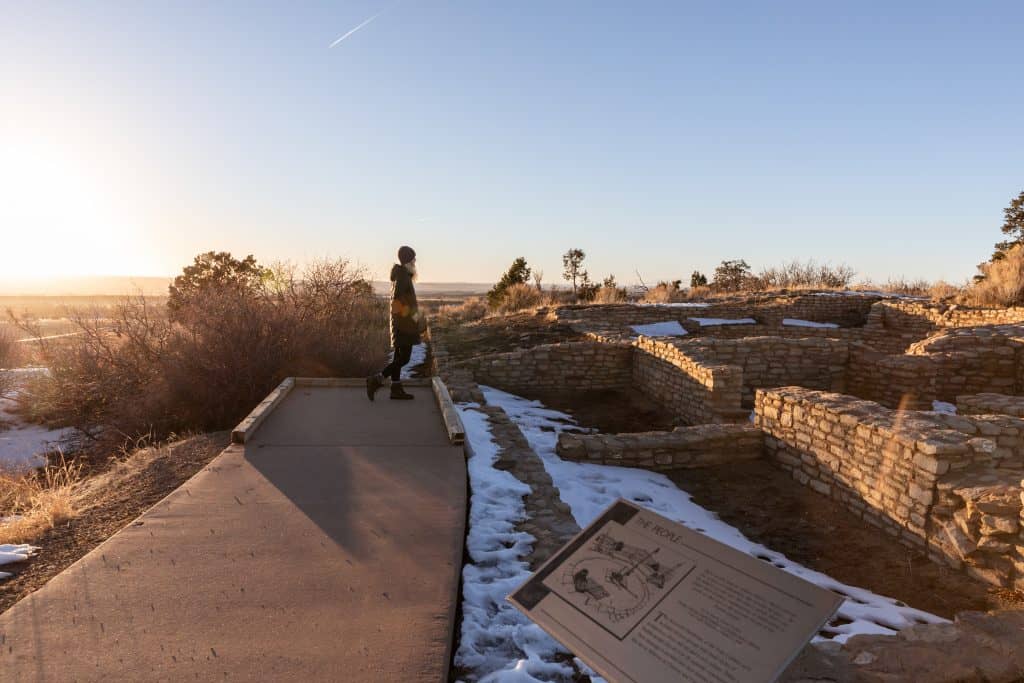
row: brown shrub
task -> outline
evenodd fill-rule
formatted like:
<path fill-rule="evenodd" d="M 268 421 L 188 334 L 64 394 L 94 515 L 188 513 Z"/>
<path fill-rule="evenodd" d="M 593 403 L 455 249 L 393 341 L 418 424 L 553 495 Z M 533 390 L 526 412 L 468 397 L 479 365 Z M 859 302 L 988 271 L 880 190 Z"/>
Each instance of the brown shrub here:
<path fill-rule="evenodd" d="M 313 263 L 299 279 L 287 271 L 258 293 L 231 288 L 212 290 L 175 312 L 173 321 L 165 308 L 140 297 L 124 300 L 109 312 L 72 311 L 71 318 L 79 334 L 53 343 L 37 340 L 51 373 L 26 385 L 30 417 L 121 440 L 147 434 L 162 438 L 172 432 L 229 428 L 238 421 L 287 375 L 364 376 L 384 363 L 387 345 L 386 304 L 373 296 L 361 273 L 342 261 Z"/>
<path fill-rule="evenodd" d="M 942 280 L 938 280 L 931 285 L 928 291 L 930 298 L 936 301 L 952 300 L 962 296 L 965 287 L 952 284 Z"/>
<path fill-rule="evenodd" d="M 0 323 L 0 395 L 7 393 L 13 386 L 13 378 L 4 370 L 20 366 L 22 359 L 22 344 L 17 343 L 14 331 L 10 326 Z"/>
<path fill-rule="evenodd" d="M 593 302 L 601 304 L 612 304 L 625 302 L 627 299 L 627 294 L 625 289 L 613 286 L 601 286 L 595 294 Z"/>
<path fill-rule="evenodd" d="M 854 269 L 844 264 L 834 266 L 828 263 L 818 263 L 812 259 L 806 261 L 794 260 L 779 266 L 762 269 L 760 273 L 749 280 L 749 286 L 753 289 L 764 291 L 782 289 L 845 289 L 851 284 L 856 273 Z"/>
<path fill-rule="evenodd" d="M 1004 258 L 984 264 L 980 267 L 982 279 L 969 286 L 963 295 L 963 302 L 977 306 L 997 306 L 1008 307 L 1024 304 L 1024 245 L 1018 245 L 1009 249 L 1005 254 Z"/>
<path fill-rule="evenodd" d="M 510 285 L 505 291 L 497 309 L 500 313 L 510 313 L 522 310 L 536 307 L 542 304 L 543 298 L 542 294 L 533 286 L 523 283 Z"/>
<path fill-rule="evenodd" d="M 678 282 L 660 282 L 655 286 L 650 288 L 645 291 L 641 299 L 642 303 L 671 303 L 685 300 L 686 296 L 686 290 L 681 289 Z"/>

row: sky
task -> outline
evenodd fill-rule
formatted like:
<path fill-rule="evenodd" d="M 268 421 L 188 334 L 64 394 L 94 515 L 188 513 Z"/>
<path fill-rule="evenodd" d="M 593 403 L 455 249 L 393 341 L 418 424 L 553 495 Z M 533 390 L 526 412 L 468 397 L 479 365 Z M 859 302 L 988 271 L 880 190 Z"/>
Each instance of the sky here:
<path fill-rule="evenodd" d="M 561 253 L 581 247 L 591 276 L 629 282 L 683 278 L 727 259 L 744 258 L 755 270 L 797 258 L 849 264 L 865 279 L 914 278 L 965 280 L 1001 237 L 1002 210 L 1024 187 L 1024 52 L 1020 48 L 1024 2 L 475 2 L 467 0 L 317 2 L 34 2 L 0 4 L 0 255 L 0 275 L 26 278 L 65 275 L 174 275 L 202 250 L 253 254 L 262 262 L 345 256 L 384 279 L 399 245 L 413 245 L 423 281 L 487 282 L 496 280 L 516 256 L 522 256 L 552 284 L 561 282 Z"/>

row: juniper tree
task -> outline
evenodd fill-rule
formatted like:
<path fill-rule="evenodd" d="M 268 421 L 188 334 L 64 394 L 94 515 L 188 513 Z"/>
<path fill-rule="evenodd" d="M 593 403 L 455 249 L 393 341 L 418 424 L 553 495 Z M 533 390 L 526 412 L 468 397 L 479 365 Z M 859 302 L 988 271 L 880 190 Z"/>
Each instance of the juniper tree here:
<path fill-rule="evenodd" d="M 524 284 L 528 282 L 531 275 L 531 271 L 524 257 L 518 257 L 513 262 L 509 268 L 501 278 L 487 294 L 488 302 L 491 308 L 497 308 L 501 303 L 508 288 L 517 284 Z"/>

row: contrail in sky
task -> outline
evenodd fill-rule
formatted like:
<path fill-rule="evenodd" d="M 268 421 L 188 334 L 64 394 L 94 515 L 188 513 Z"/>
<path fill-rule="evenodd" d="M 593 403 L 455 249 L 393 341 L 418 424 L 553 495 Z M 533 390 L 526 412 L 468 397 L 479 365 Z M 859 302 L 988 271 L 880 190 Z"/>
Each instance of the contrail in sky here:
<path fill-rule="evenodd" d="M 389 8 L 386 8 L 375 14 L 347 32 L 330 44 L 329 49 L 333 48 L 361 29 L 368 25 L 386 11 Z"/>

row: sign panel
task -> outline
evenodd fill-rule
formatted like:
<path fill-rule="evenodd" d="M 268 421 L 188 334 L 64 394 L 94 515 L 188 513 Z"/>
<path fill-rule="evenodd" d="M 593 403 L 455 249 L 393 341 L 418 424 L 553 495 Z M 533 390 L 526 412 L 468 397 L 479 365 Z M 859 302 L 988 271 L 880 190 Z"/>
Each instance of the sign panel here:
<path fill-rule="evenodd" d="M 773 681 L 840 607 L 842 597 L 627 501 L 620 499 L 556 554 L 507 599 L 609 681 L 627 683 L 679 682 L 736 683 Z"/>

